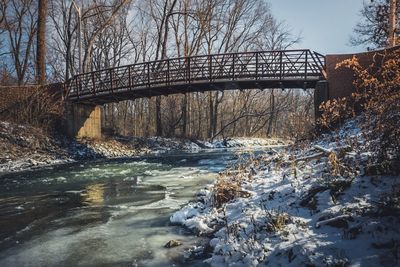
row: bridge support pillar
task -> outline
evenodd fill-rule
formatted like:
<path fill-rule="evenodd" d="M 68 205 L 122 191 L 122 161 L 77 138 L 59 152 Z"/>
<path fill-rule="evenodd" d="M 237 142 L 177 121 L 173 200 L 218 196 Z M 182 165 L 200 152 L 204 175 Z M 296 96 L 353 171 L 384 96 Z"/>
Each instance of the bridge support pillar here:
<path fill-rule="evenodd" d="M 315 88 L 314 93 L 314 105 L 315 119 L 320 118 L 322 114 L 322 113 L 319 109 L 320 104 L 323 102 L 327 101 L 329 98 L 329 86 L 328 81 L 318 81 Z"/>
<path fill-rule="evenodd" d="M 66 131 L 69 136 L 75 138 L 94 138 L 98 139 L 102 137 L 101 128 L 101 110 L 100 106 L 96 105 L 91 105 L 71 103 L 67 103 L 65 112 L 66 126 Z"/>

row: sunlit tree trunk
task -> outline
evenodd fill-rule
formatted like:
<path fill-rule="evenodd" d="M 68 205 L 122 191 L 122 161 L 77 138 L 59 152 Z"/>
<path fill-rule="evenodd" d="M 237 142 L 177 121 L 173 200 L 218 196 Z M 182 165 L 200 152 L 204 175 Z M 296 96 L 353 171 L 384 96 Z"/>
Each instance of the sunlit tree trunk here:
<path fill-rule="evenodd" d="M 46 63 L 45 59 L 46 55 L 46 29 L 47 7 L 47 0 L 38 0 L 38 21 L 37 25 L 38 29 L 37 34 L 37 47 L 36 70 L 36 82 L 40 84 L 45 84 L 46 80 Z"/>
<path fill-rule="evenodd" d="M 275 116 L 275 99 L 274 90 L 271 90 L 270 99 L 270 116 L 267 131 L 267 136 L 270 137 L 272 133 L 273 124 Z"/>
<path fill-rule="evenodd" d="M 390 0 L 390 4 L 389 23 L 389 46 L 392 47 L 396 45 L 396 41 L 397 37 L 396 35 L 397 31 L 397 0 Z"/>

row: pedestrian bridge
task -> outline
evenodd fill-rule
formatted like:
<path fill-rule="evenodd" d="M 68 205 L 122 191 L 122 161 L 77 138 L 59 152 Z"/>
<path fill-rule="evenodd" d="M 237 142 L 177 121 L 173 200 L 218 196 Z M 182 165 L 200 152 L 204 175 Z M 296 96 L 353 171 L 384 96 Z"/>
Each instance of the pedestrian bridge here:
<path fill-rule="evenodd" d="M 101 137 L 101 117 L 99 105 L 126 100 L 132 100 L 145 97 L 164 96 L 173 94 L 210 91 L 214 90 L 252 89 L 301 88 L 305 89 L 316 88 L 318 83 L 326 79 L 325 64 L 325 56 L 310 50 L 281 50 L 277 51 L 263 51 L 204 55 L 166 59 L 104 69 L 77 75 L 65 83 L 66 117 L 68 135 L 80 137 Z M 317 104 L 322 101 L 316 100 Z"/>
<path fill-rule="evenodd" d="M 325 65 L 325 56 L 309 50 L 282 50 L 280 51 L 266 51 L 235 53 L 204 55 L 160 60 L 110 68 L 76 75 L 66 83 L 67 89 L 66 99 L 72 102 L 94 104 L 102 104 L 111 102 L 164 95 L 215 90 L 246 89 L 305 88 L 315 88 L 317 82 L 325 79 L 324 69 Z"/>

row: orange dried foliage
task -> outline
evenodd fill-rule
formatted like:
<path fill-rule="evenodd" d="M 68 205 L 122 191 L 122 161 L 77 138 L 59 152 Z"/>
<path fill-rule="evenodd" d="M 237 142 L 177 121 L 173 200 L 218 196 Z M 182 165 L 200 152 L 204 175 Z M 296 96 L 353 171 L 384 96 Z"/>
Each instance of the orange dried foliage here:
<path fill-rule="evenodd" d="M 342 99 L 326 102 L 321 105 L 323 113 L 320 123 L 323 127 L 327 127 L 354 115 L 354 105 L 360 106 L 365 115 L 366 119 L 364 125 L 372 140 L 377 140 L 377 143 L 371 144 L 374 146 L 378 145 L 380 160 L 385 160 L 400 159 L 400 50 L 396 50 L 390 52 L 380 53 L 376 53 L 372 63 L 367 67 L 363 67 L 355 56 L 338 64 L 336 68 L 343 67 L 350 68 L 354 73 L 356 78 L 353 83 L 356 89 L 351 99 Z"/>
<path fill-rule="evenodd" d="M 341 125 L 344 120 L 348 118 L 353 117 L 355 112 L 352 104 L 350 100 L 344 97 L 343 98 L 337 99 L 329 100 L 325 102 L 321 103 L 320 108 L 323 112 L 321 116 L 317 122 L 320 127 L 330 129 L 338 125 Z"/>
<path fill-rule="evenodd" d="M 220 208 L 224 204 L 229 202 L 234 199 L 239 197 L 246 198 L 250 197 L 251 195 L 250 193 L 242 189 L 242 179 L 239 174 L 235 177 L 230 177 L 225 175 L 221 173 L 216 183 L 213 188 L 213 203 L 215 207 Z"/>

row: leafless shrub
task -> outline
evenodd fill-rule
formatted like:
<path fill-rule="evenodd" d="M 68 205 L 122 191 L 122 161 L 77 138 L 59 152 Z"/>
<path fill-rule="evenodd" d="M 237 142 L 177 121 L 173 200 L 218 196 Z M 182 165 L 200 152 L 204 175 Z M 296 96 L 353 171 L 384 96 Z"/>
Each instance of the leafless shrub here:
<path fill-rule="evenodd" d="M 57 99 L 53 94 L 48 91 L 46 87 L 32 87 L 31 93 L 29 96 L 20 98 L 20 100 L 14 103 L 5 110 L 2 111 L 0 115 L 2 119 L 14 122 L 20 124 L 26 124 L 41 128 L 44 130 L 49 131 L 55 129 L 55 125 L 60 122 L 62 113 L 62 106 L 61 99 Z"/>
<path fill-rule="evenodd" d="M 267 230 L 269 230 L 271 232 L 275 232 L 282 231 L 288 223 L 289 221 L 289 215 L 285 213 L 281 212 L 279 212 L 272 214 L 271 212 L 269 215 L 269 221 L 267 225 Z"/>
<path fill-rule="evenodd" d="M 224 204 L 238 197 L 249 197 L 250 193 L 242 189 L 241 184 L 240 182 L 228 179 L 222 175 L 220 175 L 217 182 L 214 186 L 213 191 L 213 200 L 214 206 L 219 208 L 220 207 Z"/>
<path fill-rule="evenodd" d="M 356 78 L 354 84 L 356 91 L 352 96 L 352 100 L 341 99 L 334 101 L 329 101 L 321 105 L 323 113 L 320 123 L 321 127 L 329 128 L 336 123 L 341 122 L 355 113 L 352 105 L 359 106 L 365 115 L 364 127 L 369 136 L 370 140 L 377 140 L 370 143 L 372 151 L 376 151 L 377 146 L 378 150 L 379 161 L 400 159 L 400 127 L 400 74 L 399 70 L 400 62 L 400 50 L 396 50 L 375 54 L 373 63 L 366 67 L 361 66 L 356 56 L 352 58 L 339 63 L 337 67 L 343 67 L 350 68 L 354 73 Z"/>
<path fill-rule="evenodd" d="M 320 128 L 332 129 L 337 126 L 342 126 L 343 121 L 354 116 L 355 112 L 352 103 L 352 99 L 344 97 L 342 98 L 329 100 L 325 102 L 321 103 L 320 108 L 323 112 L 321 117 L 316 121 Z"/>

